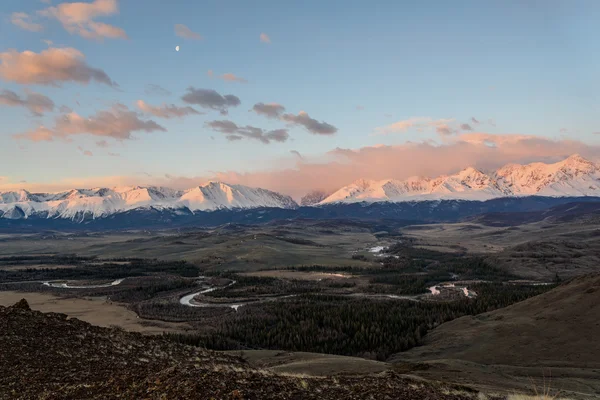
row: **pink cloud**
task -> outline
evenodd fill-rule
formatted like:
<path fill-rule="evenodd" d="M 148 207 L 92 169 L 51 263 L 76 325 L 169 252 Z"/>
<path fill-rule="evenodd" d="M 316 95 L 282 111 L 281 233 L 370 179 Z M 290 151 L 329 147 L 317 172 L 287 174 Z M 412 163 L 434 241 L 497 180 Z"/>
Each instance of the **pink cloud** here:
<path fill-rule="evenodd" d="M 201 35 L 197 33 L 192 31 L 190 28 L 185 25 L 181 24 L 176 24 L 174 28 L 175 32 L 175 34 L 179 37 L 187 39 L 197 40 L 201 40 L 202 36 Z"/>
<path fill-rule="evenodd" d="M 214 74 L 213 70 L 208 70 L 207 75 L 211 78 L 217 78 L 227 82 L 247 83 L 248 81 L 245 79 L 236 75 L 233 73 L 225 73 L 221 75 L 217 76 Z"/>
<path fill-rule="evenodd" d="M 71 136 L 78 135 L 90 135 L 104 137 L 111 137 L 115 139 L 122 140 L 133 139 L 132 133 L 139 131 L 147 132 L 162 131 L 166 131 L 166 129 L 152 120 L 144 120 L 140 119 L 137 113 L 129 110 L 126 106 L 121 105 L 117 105 L 108 110 L 100 111 L 93 115 L 88 117 L 83 117 L 73 112 L 58 116 L 55 120 L 54 126 L 52 129 L 42 126 L 32 131 L 14 135 L 12 136 L 16 139 L 23 140 L 28 140 L 36 142 L 47 141 L 52 141 L 55 139 L 69 140 Z"/>
<path fill-rule="evenodd" d="M 271 40 L 269 36 L 265 33 L 261 33 L 260 36 L 260 41 L 264 43 L 271 43 Z"/>
<path fill-rule="evenodd" d="M 91 67 L 86 63 L 83 53 L 73 48 L 49 48 L 38 53 L 27 51 L 19 52 L 15 50 L 10 50 L 0 53 L 0 77 L 4 80 L 24 84 L 37 84 L 58 86 L 65 82 L 74 82 L 87 85 L 91 80 L 111 86 L 117 86 L 104 71 Z"/>
<path fill-rule="evenodd" d="M 43 30 L 43 26 L 41 24 L 35 23 L 30 15 L 26 13 L 20 12 L 16 12 L 11 15 L 11 23 L 21 28 L 21 29 L 33 32 L 39 32 Z"/>
<path fill-rule="evenodd" d="M 494 169 L 510 163 L 528 163 L 538 161 L 555 162 L 575 153 L 597 161 L 600 154 L 600 146 L 569 140 L 554 140 L 537 136 L 512 134 L 496 135 L 485 133 L 469 133 L 451 137 L 453 141 L 445 144 L 425 143 L 410 143 L 393 146 L 381 145 L 356 149 L 335 149 L 316 159 L 305 157 L 301 161 L 296 154 L 290 154 L 289 167 L 274 164 L 273 169 L 253 172 L 223 171 L 204 176 L 188 177 L 180 176 L 158 177 L 113 177 L 63 181 L 52 184 L 56 191 L 74 187 L 84 187 L 147 184 L 161 185 L 182 189 L 203 183 L 210 179 L 274 190 L 299 198 L 318 187 L 329 193 L 360 178 L 373 179 L 403 179 L 413 176 L 437 176 L 456 172 L 468 166 L 472 166 L 485 170 Z M 29 184 L 37 190 L 48 190 L 49 184 L 39 185 Z M 9 187 L 9 183 L 0 185 L 0 188 Z"/>
<path fill-rule="evenodd" d="M 78 146 L 78 150 L 84 155 L 87 156 L 91 156 L 89 157 L 93 156 L 93 153 L 91 151 L 83 149 L 81 146 Z"/>
<path fill-rule="evenodd" d="M 449 124 L 455 121 L 452 119 L 434 119 L 430 117 L 412 117 L 407 119 L 398 121 L 392 124 L 376 128 L 374 134 L 377 135 L 385 135 L 393 133 L 398 133 L 405 132 L 409 129 L 413 128 L 422 131 L 426 128 L 435 128 L 438 134 L 450 134 L 452 131 L 448 124 Z"/>
<path fill-rule="evenodd" d="M 226 73 L 221 76 L 221 78 L 225 81 L 236 82 L 243 83 L 247 83 L 247 80 L 236 75 L 232 73 Z"/>
<path fill-rule="evenodd" d="M 38 12 L 42 16 L 58 20 L 69 33 L 78 35 L 87 39 L 93 39 L 100 40 L 104 38 L 110 38 L 114 39 L 119 38 L 126 39 L 127 35 L 123 29 L 104 23 L 95 21 L 96 18 L 110 16 L 118 14 L 118 4 L 117 0 L 96 0 L 90 3 L 79 2 L 67 3 L 62 3 Z"/>

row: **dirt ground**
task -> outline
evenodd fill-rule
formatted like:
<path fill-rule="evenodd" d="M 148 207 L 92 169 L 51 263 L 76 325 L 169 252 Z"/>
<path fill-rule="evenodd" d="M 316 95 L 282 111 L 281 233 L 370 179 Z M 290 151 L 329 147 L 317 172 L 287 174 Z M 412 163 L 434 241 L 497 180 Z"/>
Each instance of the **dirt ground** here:
<path fill-rule="evenodd" d="M 266 271 L 261 271 L 242 273 L 240 275 L 260 277 L 270 277 L 282 279 L 287 279 L 302 280 L 315 281 L 323 279 L 349 279 L 353 276 L 342 273 L 309 272 L 282 270 L 268 270 Z"/>
<path fill-rule="evenodd" d="M 313 376 L 327 376 L 340 374 L 349 375 L 360 375 L 378 373 L 388 370 L 391 366 L 388 363 L 354 357 L 349 357 L 326 354 L 299 352 L 290 352 L 275 350 L 250 350 L 248 351 L 232 351 L 224 352 L 234 355 L 241 355 L 253 366 L 257 368 L 270 370 L 274 372 L 306 375 Z"/>
<path fill-rule="evenodd" d="M 598 317 L 600 310 L 600 273 L 576 278 L 572 281 L 543 294 L 492 312 L 462 317 L 443 324 L 428 333 L 422 345 L 391 357 L 390 362 L 427 362 L 431 368 L 418 374 L 429 379 L 437 379 L 463 383 L 487 384 L 491 387 L 510 387 L 523 390 L 535 383 L 538 388 L 542 386 L 545 378 L 554 389 L 563 391 L 568 398 L 587 398 L 583 395 L 600 398 L 600 348 L 597 344 L 600 328 Z"/>
<path fill-rule="evenodd" d="M 0 306 L 11 306 L 23 298 L 27 300 L 31 308 L 38 311 L 64 313 L 70 317 L 77 318 L 95 325 L 104 327 L 119 326 L 128 331 L 141 332 L 147 334 L 160 334 L 164 332 L 171 332 L 184 331 L 192 328 L 186 323 L 174 323 L 140 319 L 134 312 L 129 310 L 124 306 L 117 303 L 108 302 L 103 298 L 64 298 L 42 293 L 29 293 L 9 291 L 2 291 L 0 295 Z"/>
<path fill-rule="evenodd" d="M 32 265 L 26 264 L 24 265 L 3 265 L 1 268 L 6 271 L 14 271 L 32 269 L 49 269 L 47 268 L 56 269 L 70 269 L 77 268 L 77 265 L 61 265 L 51 264 L 53 265 L 46 264 Z"/>

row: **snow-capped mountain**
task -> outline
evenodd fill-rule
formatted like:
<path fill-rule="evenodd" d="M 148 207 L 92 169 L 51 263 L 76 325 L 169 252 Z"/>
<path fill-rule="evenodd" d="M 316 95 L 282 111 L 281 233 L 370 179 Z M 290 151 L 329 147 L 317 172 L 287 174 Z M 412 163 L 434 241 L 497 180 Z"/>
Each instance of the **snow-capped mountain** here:
<path fill-rule="evenodd" d="M 361 179 L 338 190 L 323 200 L 318 204 L 369 202 L 377 202 L 386 201 L 391 202 L 406 201 L 454 199 L 473 200 L 486 200 L 499 197 L 528 196 L 533 195 L 555 197 L 588 196 L 600 196 L 600 166 L 576 154 L 554 164 L 536 163 L 525 165 L 510 164 L 490 173 L 486 173 L 470 167 L 452 175 L 434 178 L 422 177 L 412 177 L 405 180 L 382 180 L 378 181 Z"/>
<path fill-rule="evenodd" d="M 197 211 L 209 211 L 223 209 L 247 209 L 261 207 L 294 208 L 298 206 L 291 197 L 267 190 L 239 185 L 231 185 L 219 182 L 209 182 L 203 185 L 182 191 L 161 187 L 128 187 L 81 189 L 75 189 L 58 193 L 31 193 L 24 190 L 0 193 L 0 218 L 21 219 L 34 215 L 47 218 L 61 218 L 78 219 L 103 217 L 120 212 L 142 208 L 177 209 L 187 209 L 192 212 Z"/>
<path fill-rule="evenodd" d="M 300 200 L 300 205 L 305 206 L 311 206 L 319 203 L 329 196 L 329 194 L 321 190 L 315 190 L 311 192 L 302 197 L 301 202 Z"/>
<path fill-rule="evenodd" d="M 576 154 L 555 164 L 534 163 L 526 165 L 511 164 L 489 173 L 470 167 L 455 174 L 436 178 L 414 177 L 403 180 L 359 180 L 328 195 L 321 191 L 316 191 L 302 198 L 303 206 L 357 203 L 396 202 L 434 200 L 469 200 L 477 202 L 498 198 L 535 196 L 556 197 L 578 197 L 589 196 L 600 197 L 600 166 Z M 298 205 L 291 197 L 268 190 L 218 182 L 209 182 L 200 186 L 181 191 L 163 187 L 129 187 L 74 189 L 58 193 L 31 193 L 25 190 L 0 192 L 0 219 L 9 220 L 35 218 L 51 219 L 55 218 L 70 219 L 77 222 L 106 217 L 121 213 L 138 210 L 159 210 L 167 215 L 186 215 L 206 211 L 264 208 L 296 209 Z"/>

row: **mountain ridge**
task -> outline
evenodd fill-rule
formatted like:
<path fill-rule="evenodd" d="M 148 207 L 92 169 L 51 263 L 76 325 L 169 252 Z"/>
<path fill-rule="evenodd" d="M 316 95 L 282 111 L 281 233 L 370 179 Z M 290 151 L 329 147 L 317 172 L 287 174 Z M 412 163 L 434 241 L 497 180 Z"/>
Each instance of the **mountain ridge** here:
<path fill-rule="evenodd" d="M 555 197 L 584 196 L 600 196 L 600 166 L 575 153 L 564 160 L 551 164 L 537 162 L 523 165 L 517 164 L 508 164 L 488 174 L 474 167 L 468 167 L 452 175 L 442 175 L 435 178 L 425 177 L 410 177 L 404 180 L 387 179 L 381 180 L 372 180 L 360 179 L 336 191 L 318 204 L 389 201 L 388 202 L 456 199 L 481 201 L 502 197 L 516 197 L 533 195 Z"/>
<path fill-rule="evenodd" d="M 600 165 L 575 154 L 559 162 L 548 164 L 538 162 L 524 165 L 508 164 L 490 173 L 486 173 L 474 167 L 467 167 L 452 175 L 444 175 L 434 178 L 413 176 L 403 180 L 374 180 L 360 179 L 332 193 L 313 191 L 302 198 L 300 205 L 289 196 L 265 189 L 213 181 L 185 190 L 179 190 L 157 186 L 129 186 L 109 188 L 72 189 L 56 193 L 33 193 L 23 189 L 14 191 L 0 192 L 0 219 L 26 219 L 34 216 L 47 219 L 58 218 L 76 220 L 102 218 L 135 210 L 168 210 L 176 214 L 185 214 L 221 210 L 244 210 L 265 208 L 295 209 L 301 206 L 319 207 L 336 204 L 416 202 L 449 200 L 484 201 L 493 199 L 535 196 L 550 197 L 600 197 Z"/>
<path fill-rule="evenodd" d="M 290 197 L 264 189 L 211 181 L 205 184 L 181 191 L 159 186 L 138 186 L 107 188 L 73 189 L 57 193 L 31 193 L 25 190 L 0 193 L 0 218 L 27 218 L 33 215 L 45 216 L 47 218 L 62 218 L 73 219 L 83 214 L 97 218 L 131 210 L 149 208 L 196 211 L 210 211 L 222 209 L 244 209 L 264 207 L 295 208 L 299 205 Z"/>

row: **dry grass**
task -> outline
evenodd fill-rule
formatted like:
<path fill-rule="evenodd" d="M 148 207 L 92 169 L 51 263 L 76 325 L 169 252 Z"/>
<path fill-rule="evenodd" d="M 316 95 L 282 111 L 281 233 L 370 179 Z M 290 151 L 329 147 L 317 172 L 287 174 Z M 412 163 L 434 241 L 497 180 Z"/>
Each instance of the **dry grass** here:
<path fill-rule="evenodd" d="M 567 398 L 560 396 L 560 391 L 556 391 L 551 388 L 551 376 L 549 377 L 547 383 L 545 374 L 544 374 L 542 387 L 539 390 L 537 386 L 531 379 L 534 395 L 516 394 L 512 394 L 507 397 L 507 400 L 571 400 Z"/>
<path fill-rule="evenodd" d="M 542 394 L 530 395 L 518 394 L 512 394 L 508 396 L 507 400 L 568 400 L 570 399 L 563 397 L 558 396 L 560 395 Z"/>

